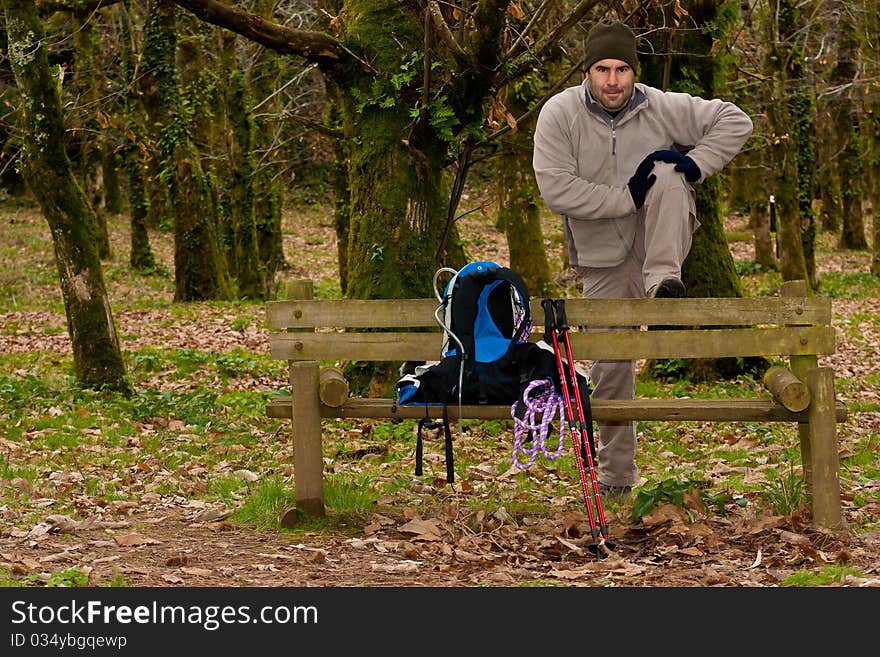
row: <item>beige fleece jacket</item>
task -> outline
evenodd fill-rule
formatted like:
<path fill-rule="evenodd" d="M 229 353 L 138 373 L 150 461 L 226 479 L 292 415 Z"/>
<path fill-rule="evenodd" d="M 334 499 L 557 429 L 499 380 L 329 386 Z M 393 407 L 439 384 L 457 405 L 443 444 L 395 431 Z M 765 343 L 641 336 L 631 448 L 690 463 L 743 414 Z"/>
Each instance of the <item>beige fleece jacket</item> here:
<path fill-rule="evenodd" d="M 541 195 L 549 208 L 563 217 L 569 242 L 569 257 L 572 265 L 595 267 L 612 266 L 621 263 L 633 243 L 638 213 L 626 184 L 646 155 L 656 150 L 672 148 L 677 145 L 692 149 L 687 153 L 698 165 L 702 174 L 701 181 L 722 169 L 738 152 L 752 133 L 753 125 L 748 115 L 734 104 L 718 99 L 708 100 L 682 93 L 664 91 L 636 82 L 633 97 L 626 110 L 613 119 L 590 98 L 586 79 L 583 84 L 565 89 L 547 101 L 539 115 L 534 136 L 533 168 Z"/>

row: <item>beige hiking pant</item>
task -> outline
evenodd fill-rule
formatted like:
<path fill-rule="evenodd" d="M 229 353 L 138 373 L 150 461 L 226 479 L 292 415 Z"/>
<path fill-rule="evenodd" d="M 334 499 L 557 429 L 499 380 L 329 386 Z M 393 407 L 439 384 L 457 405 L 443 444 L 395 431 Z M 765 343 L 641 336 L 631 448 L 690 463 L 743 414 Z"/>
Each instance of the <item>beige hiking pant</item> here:
<path fill-rule="evenodd" d="M 615 266 L 601 268 L 577 267 L 583 278 L 583 295 L 588 298 L 642 298 L 650 288 L 667 276 L 681 277 L 681 266 L 691 247 L 693 231 L 700 225 L 696 220 L 693 191 L 682 175 L 673 171 L 673 165 L 657 162 L 654 168 L 657 179 L 648 192 L 645 204 L 641 210 L 635 240 L 624 261 Z M 638 472 L 635 460 L 637 444 L 635 421 L 598 423 L 597 448 L 597 474 L 599 482 L 613 486 L 628 486 L 637 483 Z M 590 371 L 594 399 L 633 399 L 635 394 L 635 361 L 593 361 Z M 586 326 L 587 330 L 600 330 L 602 326 Z M 624 326 L 613 330 L 627 330 Z"/>

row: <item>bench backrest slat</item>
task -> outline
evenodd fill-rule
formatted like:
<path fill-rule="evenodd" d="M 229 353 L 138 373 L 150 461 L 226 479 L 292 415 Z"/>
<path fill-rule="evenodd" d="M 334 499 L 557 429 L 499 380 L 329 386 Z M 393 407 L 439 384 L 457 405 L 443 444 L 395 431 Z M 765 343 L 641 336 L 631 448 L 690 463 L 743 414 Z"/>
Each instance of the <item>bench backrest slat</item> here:
<path fill-rule="evenodd" d="M 834 353 L 835 335 L 832 327 L 790 327 L 792 328 L 708 329 L 697 332 L 686 330 L 630 331 L 572 331 L 570 335 L 573 352 L 576 359 L 590 360 L 597 359 L 688 358 L 713 358 L 735 356 L 822 355 Z M 304 332 L 270 333 L 270 350 L 273 358 L 295 360 L 376 360 L 380 361 L 439 360 L 441 333 L 361 332 L 336 332 L 326 333 Z M 541 330 L 533 332 L 532 340 L 543 338 Z"/>
<path fill-rule="evenodd" d="M 825 325 L 831 322 L 831 299 L 819 297 L 756 297 L 751 298 L 635 299 L 566 299 L 566 308 L 571 326 L 629 326 L 654 324 L 688 326 L 731 326 L 757 323 L 787 325 Z M 439 303 L 433 299 L 407 299 L 403 300 L 301 300 L 267 302 L 267 324 L 272 329 L 305 329 L 321 327 L 376 328 L 439 327 L 433 315 Z M 531 306 L 535 326 L 544 324 L 540 300 L 533 300 Z"/>

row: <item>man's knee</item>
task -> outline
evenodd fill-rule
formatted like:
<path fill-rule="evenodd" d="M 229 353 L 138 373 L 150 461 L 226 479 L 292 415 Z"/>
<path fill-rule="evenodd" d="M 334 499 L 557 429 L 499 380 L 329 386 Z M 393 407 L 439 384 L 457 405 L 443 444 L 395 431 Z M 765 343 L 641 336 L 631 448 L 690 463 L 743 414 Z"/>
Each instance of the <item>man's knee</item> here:
<path fill-rule="evenodd" d="M 674 170 L 674 164 L 657 161 L 652 172 L 656 177 L 656 181 L 649 190 L 649 194 L 660 190 L 677 189 L 689 189 L 689 185 L 685 179 L 684 174 Z"/>

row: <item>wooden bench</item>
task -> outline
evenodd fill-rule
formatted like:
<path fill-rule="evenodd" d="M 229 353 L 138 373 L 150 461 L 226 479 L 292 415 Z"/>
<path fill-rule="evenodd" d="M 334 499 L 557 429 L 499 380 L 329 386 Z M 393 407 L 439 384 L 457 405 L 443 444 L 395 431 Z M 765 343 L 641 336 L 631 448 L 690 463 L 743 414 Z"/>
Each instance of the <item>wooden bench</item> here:
<path fill-rule="evenodd" d="M 732 399 L 640 398 L 633 400 L 592 400 L 593 420 L 760 422 L 797 422 L 807 485 L 811 488 L 813 523 L 830 528 L 842 526 L 836 423 L 846 420 L 847 409 L 835 400 L 833 369 L 818 364 L 818 357 L 835 352 L 830 299 L 807 296 L 803 281 L 785 282 L 780 297 L 664 299 L 566 299 L 566 309 L 572 327 L 601 323 L 603 327 L 638 327 L 642 330 L 611 330 L 571 331 L 571 343 L 575 360 L 618 359 L 690 359 L 761 356 L 787 360 L 787 367 L 773 366 L 764 377 L 765 395 Z M 270 417 L 292 419 L 296 508 L 310 514 L 324 514 L 322 418 L 422 418 L 426 414 L 425 406 L 398 406 L 393 399 L 349 397 L 347 385 L 335 365 L 344 361 L 437 361 L 441 336 L 423 331 L 438 327 L 434 315 L 436 299 L 382 300 L 313 300 L 311 281 L 293 281 L 288 286 L 288 300 L 267 302 L 267 314 L 272 358 L 288 360 L 290 395 L 271 398 L 266 410 Z M 509 406 L 462 406 L 463 419 L 510 419 Z M 532 299 L 533 340 L 542 338 L 543 314 L 539 299 Z M 449 405 L 449 420 L 458 419 L 458 405 Z M 443 412 L 439 407 L 427 407 L 433 418 Z M 661 326 L 663 330 L 646 330 L 647 326 Z"/>

